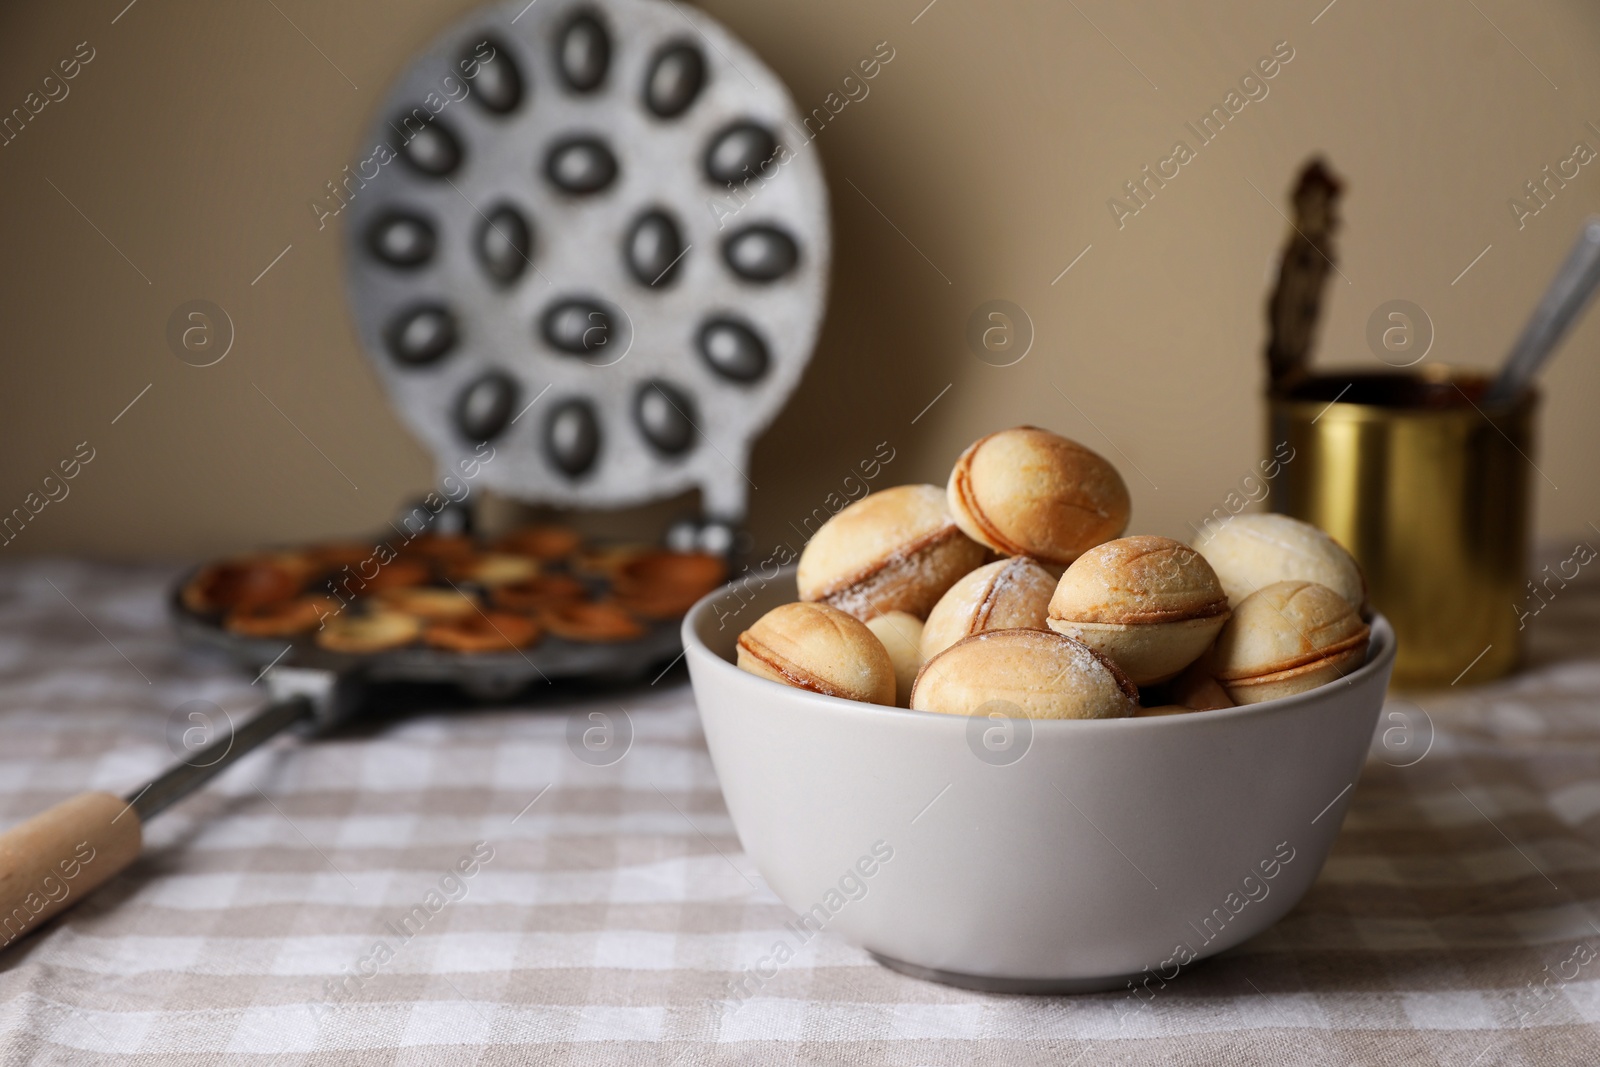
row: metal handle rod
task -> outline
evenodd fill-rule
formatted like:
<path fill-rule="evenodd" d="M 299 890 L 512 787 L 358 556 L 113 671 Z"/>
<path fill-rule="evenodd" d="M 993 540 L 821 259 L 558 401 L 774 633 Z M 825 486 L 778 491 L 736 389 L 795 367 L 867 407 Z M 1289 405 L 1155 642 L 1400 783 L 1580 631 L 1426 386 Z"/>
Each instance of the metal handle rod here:
<path fill-rule="evenodd" d="M 226 736 L 217 738 L 137 791 L 126 796 L 142 823 L 201 787 L 237 760 L 300 720 L 313 719 L 314 707 L 311 698 L 296 695 L 272 702 Z"/>
<path fill-rule="evenodd" d="M 1600 284 L 1600 216 L 1592 216 L 1585 223 L 1567 258 L 1551 282 L 1508 357 L 1502 370 L 1485 397 L 1487 403 L 1507 402 L 1519 395 L 1530 383 Z"/>

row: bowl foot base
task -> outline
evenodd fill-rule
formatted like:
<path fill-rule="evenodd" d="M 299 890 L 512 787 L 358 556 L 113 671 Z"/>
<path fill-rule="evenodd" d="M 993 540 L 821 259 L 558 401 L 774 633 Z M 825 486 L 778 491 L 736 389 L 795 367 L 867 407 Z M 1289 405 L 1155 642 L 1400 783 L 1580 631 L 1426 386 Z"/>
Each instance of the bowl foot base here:
<path fill-rule="evenodd" d="M 968 974 L 937 969 L 909 963 L 875 953 L 868 953 L 880 964 L 894 971 L 916 978 L 977 991 L 1006 994 L 1049 995 L 1107 992 L 1125 989 L 1129 983 L 1140 976 L 1140 972 L 1100 977 L 1056 979 L 1011 978 Z"/>

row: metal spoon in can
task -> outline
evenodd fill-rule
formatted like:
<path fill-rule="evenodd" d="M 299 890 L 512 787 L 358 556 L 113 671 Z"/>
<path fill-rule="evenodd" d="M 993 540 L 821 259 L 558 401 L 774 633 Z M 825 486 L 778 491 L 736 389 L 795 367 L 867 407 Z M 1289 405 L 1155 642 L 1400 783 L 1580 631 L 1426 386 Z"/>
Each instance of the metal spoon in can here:
<path fill-rule="evenodd" d="M 1500 373 L 1485 396 L 1486 404 L 1508 403 L 1525 390 L 1554 351 L 1567 330 L 1584 308 L 1600 283 L 1600 216 L 1591 216 L 1584 224 L 1566 260 L 1552 280 L 1509 355 Z"/>

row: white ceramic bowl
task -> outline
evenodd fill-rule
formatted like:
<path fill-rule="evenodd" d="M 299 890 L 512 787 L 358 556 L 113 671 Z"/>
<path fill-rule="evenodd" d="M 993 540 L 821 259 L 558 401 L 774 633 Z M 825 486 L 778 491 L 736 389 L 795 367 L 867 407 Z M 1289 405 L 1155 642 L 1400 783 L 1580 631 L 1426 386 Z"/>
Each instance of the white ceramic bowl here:
<path fill-rule="evenodd" d="M 963 986 L 1006 992 L 1089 992 L 1173 977 L 1181 965 L 1240 943 L 1269 927 L 1298 901 L 1315 879 L 1337 834 L 1372 737 L 1395 653 L 1395 637 L 1385 618 L 1375 617 L 1367 663 L 1335 683 L 1295 696 L 1239 708 L 1164 717 L 1084 721 L 991 720 L 880 707 L 801 691 L 750 675 L 734 666 L 736 636 L 770 608 L 797 598 L 792 573 L 766 583 L 751 577 L 702 599 L 684 620 L 683 635 L 691 678 L 711 756 L 740 842 L 776 895 L 800 916 L 785 938 L 796 949 L 820 926 L 866 949 L 894 969 Z"/>

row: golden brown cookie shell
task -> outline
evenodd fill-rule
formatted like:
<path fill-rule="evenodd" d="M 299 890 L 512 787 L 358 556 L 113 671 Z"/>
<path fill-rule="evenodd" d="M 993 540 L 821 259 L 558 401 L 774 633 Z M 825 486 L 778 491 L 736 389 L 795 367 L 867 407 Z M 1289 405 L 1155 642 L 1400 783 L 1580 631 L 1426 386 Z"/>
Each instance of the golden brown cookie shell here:
<path fill-rule="evenodd" d="M 613 603 L 599 602 L 570 602 L 543 607 L 538 614 L 539 620 L 550 633 L 569 641 L 605 643 L 632 640 L 642 636 L 646 632 L 644 627 L 623 608 Z"/>
<path fill-rule="evenodd" d="M 449 651 L 472 654 L 512 651 L 532 645 L 542 633 L 537 621 L 524 615 L 499 610 L 430 623 L 423 631 L 422 638 L 429 646 Z"/>
<path fill-rule="evenodd" d="M 1068 567 L 1054 591 L 1049 610 L 1051 618 L 1083 622 L 1136 625 L 1225 615 L 1229 612 L 1226 594 L 1216 574 L 1200 553 L 1178 541 L 1160 536 L 1139 535 L 1111 540 L 1088 549 Z"/>
<path fill-rule="evenodd" d="M 541 561 L 554 562 L 570 556 L 578 550 L 582 543 L 582 537 L 577 531 L 569 527 L 558 525 L 545 524 L 525 527 L 515 530 L 501 538 L 496 544 L 497 550 L 524 554 Z"/>
<path fill-rule="evenodd" d="M 848 699 L 890 705 L 895 702 L 895 679 L 893 663 L 882 643 L 859 619 L 828 605 L 814 602 L 795 602 L 772 609 L 738 637 L 740 667 L 795 687 Z"/>
<path fill-rule="evenodd" d="M 1098 718 L 1131 716 L 1138 706 L 1138 688 L 1107 658 L 1074 639 L 1046 630 L 988 630 L 963 639 L 925 663 L 912 691 L 912 709 L 971 716 L 993 700 L 1015 706 L 1027 718 Z"/>
<path fill-rule="evenodd" d="M 964 532 L 1003 555 L 1029 555 L 1048 565 L 1067 566 L 1088 548 L 1118 536 L 1126 527 L 1132 506 L 1125 483 L 1112 465 L 1096 453 L 1071 440 L 1037 428 L 1023 426 L 982 437 L 959 456 L 947 486 L 949 509 Z"/>
<path fill-rule="evenodd" d="M 937 486 L 912 484 L 885 489 L 854 502 L 828 520 L 809 540 L 800 557 L 796 577 L 801 600 L 825 602 L 862 620 L 897 609 L 923 618 L 955 580 L 984 561 L 988 551 L 962 534 L 950 515 L 942 490 Z"/>
<path fill-rule="evenodd" d="M 928 614 L 920 650 L 923 660 L 930 659 L 957 641 L 984 630 L 1022 628 L 1045 629 L 1048 605 L 1056 587 L 1056 578 L 1029 557 L 1012 557 L 978 567 L 962 577 L 946 591 Z"/>
<path fill-rule="evenodd" d="M 1289 671 L 1359 647 L 1364 650 L 1371 630 L 1360 618 L 1354 606 L 1333 590 L 1314 582 L 1286 581 L 1269 585 L 1242 600 L 1219 637 L 1210 659 L 1212 674 L 1232 693 L 1232 682 Z"/>
<path fill-rule="evenodd" d="M 398 612 L 381 611 L 361 616 L 342 616 L 328 620 L 316 636 L 317 645 L 329 650 L 353 654 L 370 654 L 406 646 L 415 641 L 422 631 L 422 622 L 414 616 Z"/>
<path fill-rule="evenodd" d="M 541 608 L 580 601 L 588 595 L 587 587 L 578 579 L 565 575 L 539 575 L 524 581 L 494 586 L 489 591 L 491 602 L 498 607 L 515 611 L 534 611 Z"/>
<path fill-rule="evenodd" d="M 295 637 L 319 628 L 323 619 L 338 610 L 338 602 L 331 598 L 320 596 L 306 596 L 269 604 L 235 608 L 224 619 L 224 628 L 232 633 L 250 637 Z"/>
<path fill-rule="evenodd" d="M 304 556 L 295 552 L 244 556 L 207 564 L 184 586 L 179 598 L 189 610 L 204 614 L 269 604 L 295 596 L 305 585 L 314 565 Z"/>

